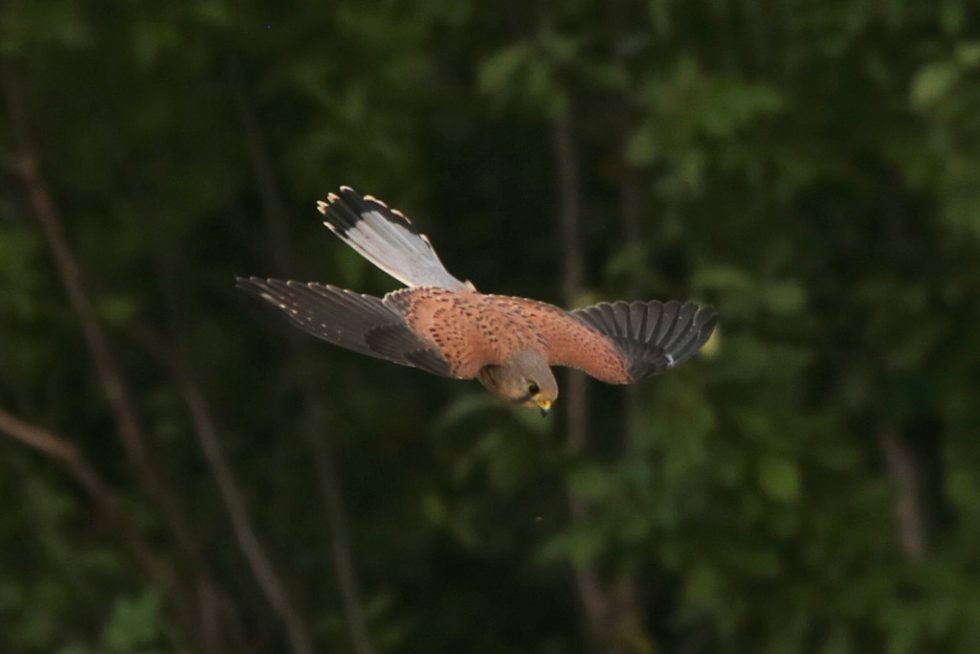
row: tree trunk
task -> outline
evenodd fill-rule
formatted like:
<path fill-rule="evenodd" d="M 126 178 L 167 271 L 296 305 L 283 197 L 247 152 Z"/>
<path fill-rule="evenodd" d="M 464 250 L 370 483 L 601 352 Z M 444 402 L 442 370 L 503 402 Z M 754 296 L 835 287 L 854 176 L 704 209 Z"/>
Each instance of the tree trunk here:
<path fill-rule="evenodd" d="M 577 155 L 570 115 L 564 114 L 556 118 L 552 126 L 552 143 L 557 169 L 557 183 L 559 200 L 558 223 L 562 253 L 561 285 L 564 300 L 569 307 L 573 306 L 581 290 L 584 277 L 584 258 L 580 225 L 581 221 L 581 193 Z M 609 643 L 609 630 L 607 624 L 609 602 L 594 563 L 590 561 L 575 565 L 573 569 L 577 594 L 583 611 L 587 631 L 596 651 L 604 651 Z M 563 386 L 565 414 L 566 447 L 573 456 L 583 452 L 587 445 L 589 414 L 587 381 L 583 372 L 567 370 Z M 585 520 L 589 510 L 586 502 L 569 491 L 569 509 L 573 523 Z"/>

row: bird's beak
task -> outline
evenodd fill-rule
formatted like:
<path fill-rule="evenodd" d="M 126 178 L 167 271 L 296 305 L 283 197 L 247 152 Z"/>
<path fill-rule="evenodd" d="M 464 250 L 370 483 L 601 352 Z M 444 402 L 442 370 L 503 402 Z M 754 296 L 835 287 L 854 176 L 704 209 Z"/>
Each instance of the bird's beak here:
<path fill-rule="evenodd" d="M 546 417 L 550 411 L 552 406 L 552 400 L 541 399 L 543 400 L 537 400 L 536 403 L 541 413 L 542 417 Z"/>

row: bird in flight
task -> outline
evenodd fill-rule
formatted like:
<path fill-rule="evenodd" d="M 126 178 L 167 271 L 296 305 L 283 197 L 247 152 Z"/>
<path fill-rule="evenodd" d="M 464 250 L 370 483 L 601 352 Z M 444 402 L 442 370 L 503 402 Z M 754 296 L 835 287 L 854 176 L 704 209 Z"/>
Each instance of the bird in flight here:
<path fill-rule="evenodd" d="M 455 278 L 445 268 L 428 239 L 401 212 L 370 196 L 363 196 L 346 186 L 316 204 L 326 226 L 358 253 L 406 286 L 380 298 L 324 284 L 252 277 L 236 279 L 239 287 L 279 308 L 296 326 L 316 337 L 349 350 L 454 379 L 476 379 L 489 390 L 508 401 L 536 408 L 546 415 L 559 394 L 551 366 L 572 367 L 608 384 L 629 384 L 678 365 L 699 350 L 714 330 L 718 315 L 712 308 L 688 302 L 658 300 L 604 303 L 570 311 L 537 300 L 479 293 L 472 283 Z"/>

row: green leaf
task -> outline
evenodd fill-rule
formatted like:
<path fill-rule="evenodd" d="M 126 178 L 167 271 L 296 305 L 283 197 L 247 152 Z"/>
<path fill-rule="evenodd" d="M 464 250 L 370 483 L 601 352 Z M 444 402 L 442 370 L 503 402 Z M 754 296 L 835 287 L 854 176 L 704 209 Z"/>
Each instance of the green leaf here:
<path fill-rule="evenodd" d="M 508 98 L 514 94 L 513 88 L 518 72 L 525 65 L 530 53 L 529 46 L 525 43 L 517 43 L 495 53 L 483 61 L 479 69 L 478 78 L 480 88 L 487 93 Z"/>
<path fill-rule="evenodd" d="M 699 565 L 688 575 L 684 588 L 684 601 L 696 607 L 714 606 L 721 600 L 723 592 L 723 576 L 710 565 Z"/>
<path fill-rule="evenodd" d="M 152 643 L 159 635 L 158 623 L 160 618 L 161 595 L 155 590 L 147 590 L 133 598 L 121 598 L 116 601 L 109 622 L 106 626 L 103 636 L 103 644 L 108 651 L 123 654 L 136 650 Z"/>
<path fill-rule="evenodd" d="M 594 525 L 584 525 L 580 524 L 558 535 L 545 544 L 538 555 L 542 562 L 550 562 L 565 559 L 570 560 L 577 565 L 585 564 L 595 557 L 602 549 L 606 539 L 603 532 Z"/>
<path fill-rule="evenodd" d="M 101 317 L 109 324 L 116 326 L 122 326 L 131 323 L 136 313 L 136 302 L 132 297 L 120 294 L 113 294 L 101 298 L 98 303 L 98 311 Z"/>
<path fill-rule="evenodd" d="M 784 458 L 770 456 L 764 458 L 759 462 L 758 477 L 760 486 L 764 493 L 774 500 L 782 502 L 795 502 L 800 498 L 801 490 L 800 474 L 799 469 L 794 461 Z"/>
<path fill-rule="evenodd" d="M 571 491 L 575 496 L 585 499 L 598 500 L 608 496 L 615 490 L 616 486 L 614 477 L 611 473 L 596 465 L 589 465 L 580 467 L 571 472 L 568 479 L 568 483 Z"/>
<path fill-rule="evenodd" d="M 72 643 L 58 650 L 56 654 L 93 654 L 92 650 L 86 646 L 78 643 Z"/>
<path fill-rule="evenodd" d="M 924 66 L 916 75 L 913 80 L 910 94 L 912 105 L 918 108 L 925 108 L 940 100 L 950 92 L 959 79 L 960 71 L 957 65 L 950 61 L 941 61 Z"/>
<path fill-rule="evenodd" d="M 980 41 L 970 41 L 959 44 L 956 48 L 956 58 L 959 63 L 966 68 L 975 68 L 980 66 Z"/>
<path fill-rule="evenodd" d="M 786 315 L 799 314 L 805 306 L 805 291 L 800 283 L 785 281 L 771 284 L 764 289 L 764 300 L 769 309 L 775 313 Z"/>
<path fill-rule="evenodd" d="M 442 412 L 433 420 L 432 426 L 435 433 L 441 433 L 454 428 L 468 420 L 485 412 L 499 409 L 503 404 L 493 396 L 484 392 L 475 392 L 458 395 L 453 401 L 446 405 Z"/>
<path fill-rule="evenodd" d="M 627 157 L 630 162 L 637 165 L 644 165 L 649 164 L 656 160 L 660 152 L 660 148 L 657 131 L 650 125 L 645 125 L 633 131 L 628 140 L 627 147 Z"/>

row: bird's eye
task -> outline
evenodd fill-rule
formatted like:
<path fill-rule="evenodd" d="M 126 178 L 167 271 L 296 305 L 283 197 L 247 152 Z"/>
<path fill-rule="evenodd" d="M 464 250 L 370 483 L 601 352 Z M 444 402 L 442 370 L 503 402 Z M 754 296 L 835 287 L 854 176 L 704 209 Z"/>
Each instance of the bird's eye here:
<path fill-rule="evenodd" d="M 528 392 L 532 395 L 536 395 L 540 392 L 540 388 L 539 387 L 535 382 L 531 382 L 528 387 Z"/>

